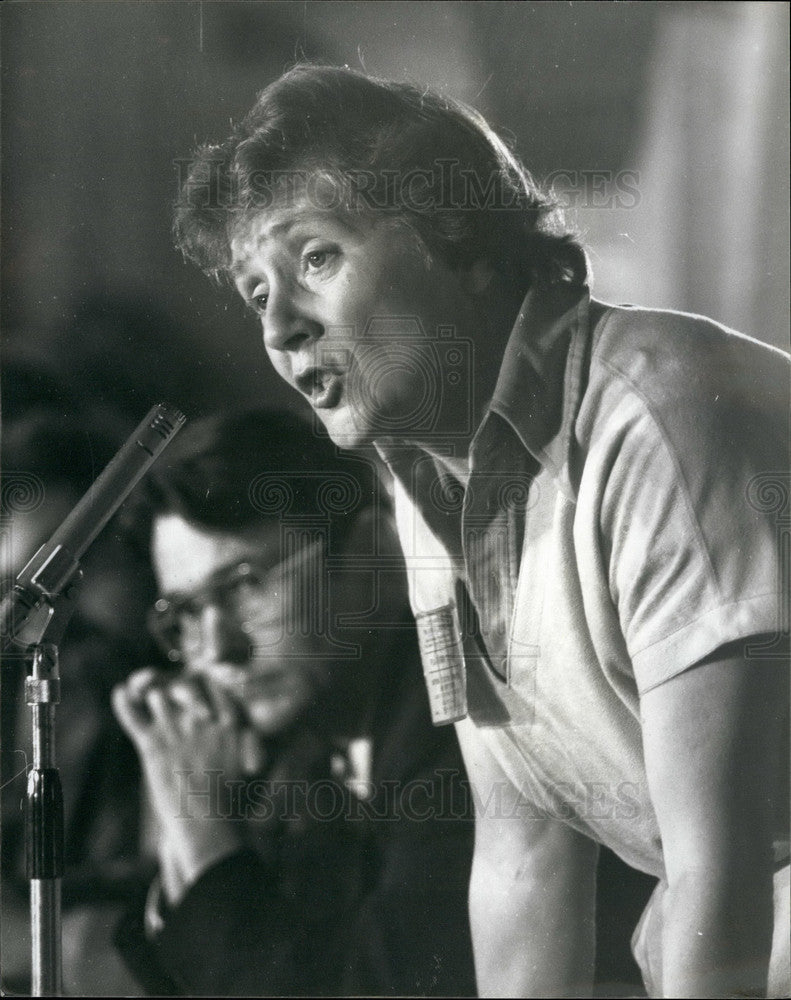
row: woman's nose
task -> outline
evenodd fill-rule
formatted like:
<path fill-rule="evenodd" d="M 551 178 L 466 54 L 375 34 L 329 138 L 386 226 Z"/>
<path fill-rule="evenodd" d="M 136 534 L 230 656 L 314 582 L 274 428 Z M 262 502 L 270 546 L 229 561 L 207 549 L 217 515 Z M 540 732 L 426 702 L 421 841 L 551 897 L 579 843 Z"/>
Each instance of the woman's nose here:
<path fill-rule="evenodd" d="M 263 319 L 263 337 L 266 348 L 273 351 L 290 352 L 298 350 L 306 340 L 314 340 L 321 336 L 322 327 L 315 317 L 309 314 L 299 290 L 293 290 L 284 283 L 273 283 L 268 296 L 266 310 Z"/>

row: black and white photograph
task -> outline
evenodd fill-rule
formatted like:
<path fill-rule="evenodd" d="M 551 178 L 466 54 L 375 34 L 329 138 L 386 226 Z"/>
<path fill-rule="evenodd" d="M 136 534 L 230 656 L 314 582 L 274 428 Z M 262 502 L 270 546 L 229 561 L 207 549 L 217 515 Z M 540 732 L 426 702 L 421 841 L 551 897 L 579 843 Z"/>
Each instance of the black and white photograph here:
<path fill-rule="evenodd" d="M 437 0 L 4 0 L 0 12 L 0 987 L 2 996 L 789 998 L 790 994 L 789 635 L 791 601 L 789 7 L 785 2 Z"/>

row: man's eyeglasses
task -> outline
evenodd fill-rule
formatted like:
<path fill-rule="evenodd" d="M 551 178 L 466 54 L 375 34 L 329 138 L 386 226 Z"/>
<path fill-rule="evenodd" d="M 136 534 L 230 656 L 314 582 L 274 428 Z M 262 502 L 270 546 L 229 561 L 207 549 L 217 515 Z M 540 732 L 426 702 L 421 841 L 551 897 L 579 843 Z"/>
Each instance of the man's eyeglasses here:
<path fill-rule="evenodd" d="M 151 633 L 171 662 L 180 662 L 186 653 L 199 651 L 203 641 L 202 619 L 206 607 L 214 607 L 233 620 L 242 632 L 251 632 L 269 626 L 280 631 L 290 617 L 297 618 L 306 599 L 316 602 L 321 592 L 323 576 L 321 564 L 325 542 L 320 538 L 301 547 L 289 557 L 274 565 L 248 559 L 219 570 L 202 586 L 192 591 L 159 598 L 149 612 L 148 622 Z"/>

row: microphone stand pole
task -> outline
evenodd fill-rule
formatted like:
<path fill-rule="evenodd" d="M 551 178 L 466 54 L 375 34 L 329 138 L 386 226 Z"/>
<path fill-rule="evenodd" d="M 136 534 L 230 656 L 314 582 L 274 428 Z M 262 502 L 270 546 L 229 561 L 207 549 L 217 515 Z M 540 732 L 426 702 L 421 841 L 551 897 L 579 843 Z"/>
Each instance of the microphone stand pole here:
<path fill-rule="evenodd" d="M 61 996 L 63 991 L 62 962 L 61 890 L 64 865 L 64 819 L 62 790 L 55 752 L 55 706 L 60 702 L 59 645 L 74 610 L 77 582 L 82 576 L 81 568 L 78 564 L 61 594 L 49 598 L 37 611 L 38 640 L 27 647 L 32 654 L 32 669 L 25 682 L 25 697 L 32 714 L 32 765 L 29 772 L 25 805 L 25 837 L 26 875 L 30 885 L 31 949 L 31 996 L 36 997 Z"/>
<path fill-rule="evenodd" d="M 64 821 L 62 792 L 59 772 L 56 766 L 54 731 L 55 707 L 60 700 L 60 682 L 58 668 L 58 647 L 51 643 L 43 643 L 33 647 L 32 675 L 26 678 L 25 695 L 32 714 L 33 761 L 28 777 L 25 820 L 26 873 L 30 883 L 32 981 L 31 988 L 33 997 L 58 996 L 62 994 L 61 888 L 63 872 Z"/>

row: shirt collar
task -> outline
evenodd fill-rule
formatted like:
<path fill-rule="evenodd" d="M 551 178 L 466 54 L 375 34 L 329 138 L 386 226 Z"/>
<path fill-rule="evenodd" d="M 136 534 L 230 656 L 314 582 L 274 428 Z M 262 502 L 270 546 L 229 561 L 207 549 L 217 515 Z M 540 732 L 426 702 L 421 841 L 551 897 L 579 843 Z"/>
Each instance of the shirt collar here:
<path fill-rule="evenodd" d="M 479 469 L 486 468 L 491 451 L 490 435 L 497 435 L 495 414 L 512 428 L 524 448 L 555 477 L 560 488 L 573 499 L 574 493 L 568 478 L 568 455 L 582 392 L 591 302 L 589 288 L 562 284 L 531 289 L 524 299 L 506 346 L 495 390 L 470 447 L 470 466 Z M 376 444 L 380 455 L 394 472 L 414 466 L 415 459 L 426 454 L 419 446 L 405 442 L 398 445 Z"/>
<path fill-rule="evenodd" d="M 483 443 L 490 414 L 495 413 L 509 424 L 523 445 L 558 481 L 558 485 L 572 497 L 574 492 L 568 480 L 568 456 L 583 387 L 584 362 L 588 337 L 590 297 L 588 288 L 560 284 L 531 290 L 524 300 L 506 347 L 499 375 L 489 407 L 471 447 L 471 463 L 475 466 L 485 463 Z"/>

